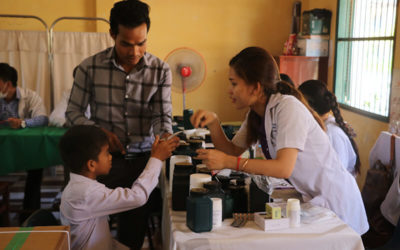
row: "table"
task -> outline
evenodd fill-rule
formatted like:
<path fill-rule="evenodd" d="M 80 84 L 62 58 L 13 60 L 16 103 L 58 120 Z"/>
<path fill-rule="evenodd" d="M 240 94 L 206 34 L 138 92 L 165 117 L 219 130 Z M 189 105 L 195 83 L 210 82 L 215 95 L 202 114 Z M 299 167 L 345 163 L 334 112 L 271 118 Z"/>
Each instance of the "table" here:
<path fill-rule="evenodd" d="M 171 194 L 168 189 L 168 182 L 165 177 L 165 171 L 161 173 L 160 182 L 163 198 L 163 210 L 162 225 L 163 245 L 164 249 L 178 250 L 195 249 L 227 249 L 231 250 L 240 249 L 272 249 L 276 250 L 299 249 L 315 250 L 330 249 L 335 249 L 362 250 L 364 247 L 360 236 L 328 209 L 317 207 L 307 204 L 302 205 L 302 223 L 300 228 L 291 228 L 280 230 L 264 232 L 253 221 L 249 221 L 244 227 L 240 228 L 231 227 L 232 219 L 228 219 L 224 220 L 221 227 L 214 229 L 210 232 L 200 233 L 193 233 L 186 225 L 186 212 L 171 210 Z"/>
<path fill-rule="evenodd" d="M 58 144 L 61 137 L 66 131 L 66 128 L 52 127 L 37 127 L 33 128 L 16 129 L 6 128 L 0 128 L 0 175 L 4 175 L 9 173 L 21 171 L 27 171 L 28 173 L 25 185 L 24 197 L 23 204 L 24 214 L 19 216 L 21 222 L 32 212 L 40 207 L 41 185 L 43 168 L 63 164 L 62 160 L 58 150 Z"/>
<path fill-rule="evenodd" d="M 0 128 L 0 175 L 5 175 L 5 174 L 19 171 L 23 171 L 48 167 L 63 164 L 58 149 L 58 142 L 62 135 L 66 132 L 67 128 L 51 127 L 37 127 L 35 128 L 16 129 L 6 128 Z"/>

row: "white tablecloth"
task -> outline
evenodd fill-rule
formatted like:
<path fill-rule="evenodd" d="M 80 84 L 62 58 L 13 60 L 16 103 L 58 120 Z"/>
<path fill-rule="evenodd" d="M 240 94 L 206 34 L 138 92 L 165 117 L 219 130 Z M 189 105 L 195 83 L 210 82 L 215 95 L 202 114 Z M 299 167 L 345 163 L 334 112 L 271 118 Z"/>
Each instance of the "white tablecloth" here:
<path fill-rule="evenodd" d="M 190 250 L 195 249 L 199 250 L 212 249 L 218 250 L 225 249 L 233 250 L 252 249 L 250 250 L 263 249 L 285 250 L 289 249 L 322 250 L 326 249 L 349 250 L 360 250 L 364 249 L 361 237 L 328 209 L 317 207 L 313 207 L 309 204 L 303 204 L 302 208 L 301 227 L 265 232 L 261 229 L 252 221 L 247 222 L 245 226 L 241 228 L 237 228 L 230 226 L 232 219 L 225 219 L 221 227 L 214 229 L 210 232 L 196 233 L 191 231 L 186 225 L 186 212 L 173 211 L 171 208 L 171 195 L 168 191 L 168 185 L 163 172 L 160 182 L 164 200 L 162 230 L 164 249 L 177 250 Z"/>
<path fill-rule="evenodd" d="M 396 135 L 395 144 L 395 163 L 394 180 L 387 194 L 385 199 L 382 203 L 380 208 L 382 213 L 386 219 L 396 226 L 399 219 L 400 213 L 400 154 L 400 137 Z M 369 159 L 370 167 L 379 159 L 385 165 L 389 164 L 390 158 L 391 133 L 385 131 L 380 134 L 377 140 L 370 152 Z"/>

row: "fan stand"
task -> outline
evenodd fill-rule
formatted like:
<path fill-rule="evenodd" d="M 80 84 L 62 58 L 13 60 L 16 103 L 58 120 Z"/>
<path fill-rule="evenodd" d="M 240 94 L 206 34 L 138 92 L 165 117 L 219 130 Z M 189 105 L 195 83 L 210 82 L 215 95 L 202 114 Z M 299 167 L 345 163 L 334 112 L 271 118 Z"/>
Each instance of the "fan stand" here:
<path fill-rule="evenodd" d="M 186 108 L 186 98 L 185 100 L 186 94 L 186 78 L 190 76 L 192 72 L 190 66 L 183 66 L 182 68 L 181 66 L 180 72 L 182 84 L 183 103 L 183 110 L 187 109 Z"/>

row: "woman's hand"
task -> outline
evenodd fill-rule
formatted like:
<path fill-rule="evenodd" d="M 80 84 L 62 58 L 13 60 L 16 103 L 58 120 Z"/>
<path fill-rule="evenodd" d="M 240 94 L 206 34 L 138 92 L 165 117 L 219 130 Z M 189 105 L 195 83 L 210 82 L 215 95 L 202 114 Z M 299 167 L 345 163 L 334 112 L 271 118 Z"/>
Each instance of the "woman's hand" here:
<path fill-rule="evenodd" d="M 206 164 L 209 169 L 214 170 L 218 170 L 223 169 L 228 167 L 226 163 L 228 156 L 228 155 L 218 150 L 212 149 L 199 149 L 195 152 L 198 154 L 197 158 L 202 160 L 203 164 Z"/>
<path fill-rule="evenodd" d="M 218 119 L 217 115 L 213 112 L 204 110 L 198 110 L 192 115 L 190 120 L 192 124 L 195 128 L 208 126 L 209 125 L 216 122 L 218 123 Z"/>
<path fill-rule="evenodd" d="M 177 140 L 179 144 L 179 139 L 178 137 L 174 137 L 168 140 L 160 140 L 160 136 L 156 136 L 155 139 L 154 144 L 153 142 L 151 153 L 151 157 L 154 157 L 162 161 L 166 160 L 168 158 L 172 155 L 172 151 L 176 149 L 177 142 Z"/>

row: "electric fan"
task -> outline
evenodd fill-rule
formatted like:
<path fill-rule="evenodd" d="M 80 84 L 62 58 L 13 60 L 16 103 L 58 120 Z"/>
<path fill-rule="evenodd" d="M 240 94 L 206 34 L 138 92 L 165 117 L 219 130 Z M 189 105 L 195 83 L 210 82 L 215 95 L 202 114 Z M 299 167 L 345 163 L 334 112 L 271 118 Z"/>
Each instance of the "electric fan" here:
<path fill-rule="evenodd" d="M 193 91 L 198 87 L 199 87 L 204 80 L 206 75 L 206 65 L 203 57 L 198 52 L 190 48 L 184 47 L 175 49 L 167 55 L 165 60 L 169 65 L 171 69 L 172 75 L 172 90 L 183 94 L 183 110 L 187 109 L 186 108 L 186 104 L 185 97 L 186 93 Z"/>

